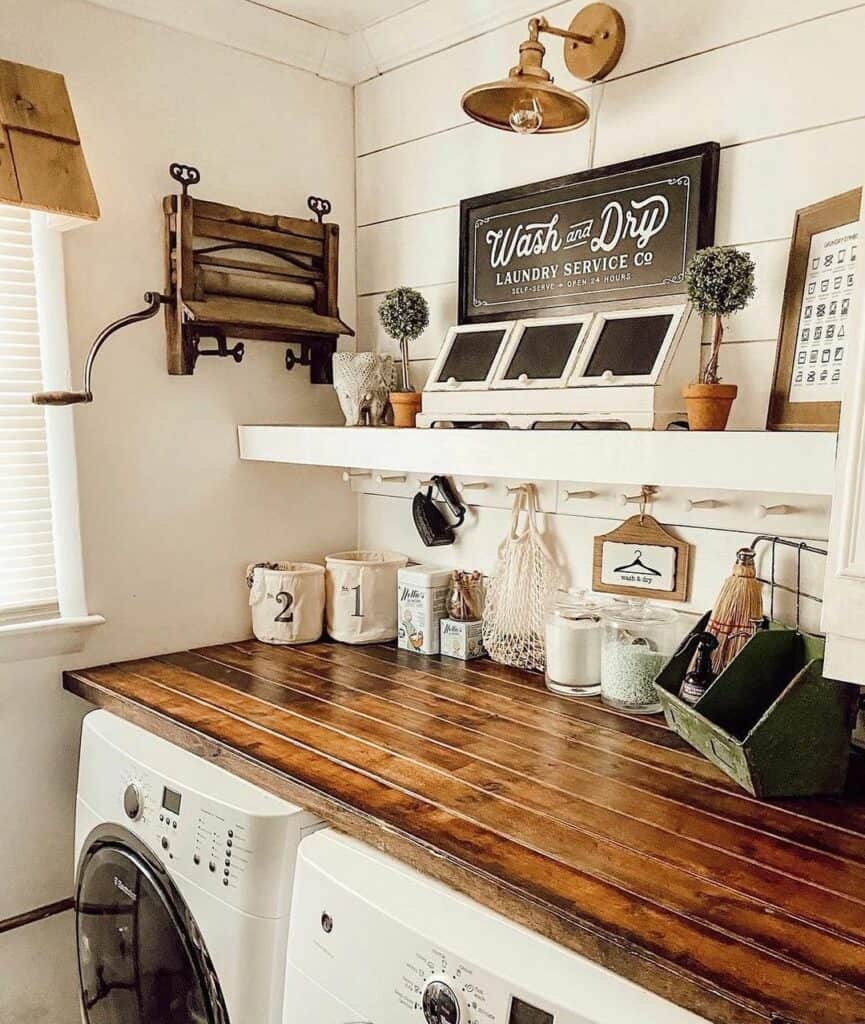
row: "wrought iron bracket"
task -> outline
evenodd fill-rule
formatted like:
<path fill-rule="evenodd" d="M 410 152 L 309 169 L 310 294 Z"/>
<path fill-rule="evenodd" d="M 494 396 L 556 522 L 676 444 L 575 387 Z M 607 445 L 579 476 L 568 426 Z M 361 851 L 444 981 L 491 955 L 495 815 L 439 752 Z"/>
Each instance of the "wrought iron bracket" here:
<path fill-rule="evenodd" d="M 332 204 L 328 199 L 312 195 L 307 198 L 307 206 L 316 216 L 319 224 L 323 223 L 323 218 L 331 213 L 332 209 Z"/>
<path fill-rule="evenodd" d="M 196 167 L 176 162 L 172 162 L 169 167 L 169 173 L 171 177 L 181 185 L 182 193 L 183 196 L 187 196 L 189 187 L 199 184 L 201 179 L 200 171 Z"/>
<path fill-rule="evenodd" d="M 336 339 L 330 338 L 321 338 L 308 341 L 291 342 L 290 345 L 299 345 L 300 349 L 299 357 L 291 347 L 287 348 L 285 358 L 285 369 L 290 372 L 295 366 L 308 366 L 310 370 L 310 379 L 313 384 L 333 384 L 332 358 L 336 348 Z"/>
<path fill-rule="evenodd" d="M 229 349 L 224 331 L 217 327 L 198 326 L 191 324 L 186 324 L 185 329 L 188 333 L 189 340 L 193 355 L 193 367 L 199 357 L 213 356 L 223 358 L 231 357 L 237 364 L 241 362 L 245 353 L 245 346 L 241 341 Z M 210 338 L 216 342 L 216 348 L 204 349 L 200 346 L 202 338 Z"/>

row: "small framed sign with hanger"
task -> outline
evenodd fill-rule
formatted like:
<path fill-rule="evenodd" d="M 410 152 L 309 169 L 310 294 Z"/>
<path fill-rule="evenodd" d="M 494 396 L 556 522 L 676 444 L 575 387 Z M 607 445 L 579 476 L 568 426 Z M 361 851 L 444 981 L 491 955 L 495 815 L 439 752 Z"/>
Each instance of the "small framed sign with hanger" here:
<path fill-rule="evenodd" d="M 640 513 L 631 517 L 611 532 L 596 537 L 594 541 L 593 574 L 593 589 L 598 592 L 675 601 L 683 601 L 687 599 L 690 546 L 672 534 L 644 510 L 652 492 L 644 487 Z"/>

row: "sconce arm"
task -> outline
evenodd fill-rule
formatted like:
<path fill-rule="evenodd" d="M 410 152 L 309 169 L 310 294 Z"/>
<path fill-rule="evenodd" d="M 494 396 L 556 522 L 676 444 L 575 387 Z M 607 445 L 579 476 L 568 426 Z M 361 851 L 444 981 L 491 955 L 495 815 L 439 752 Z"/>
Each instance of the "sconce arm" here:
<path fill-rule="evenodd" d="M 550 25 L 546 17 L 540 17 L 531 19 L 529 26 L 531 39 L 537 39 L 538 33 L 542 32 L 563 38 L 585 43 L 590 44 L 594 42 L 594 37 L 568 30 L 558 28 L 554 26 Z"/>

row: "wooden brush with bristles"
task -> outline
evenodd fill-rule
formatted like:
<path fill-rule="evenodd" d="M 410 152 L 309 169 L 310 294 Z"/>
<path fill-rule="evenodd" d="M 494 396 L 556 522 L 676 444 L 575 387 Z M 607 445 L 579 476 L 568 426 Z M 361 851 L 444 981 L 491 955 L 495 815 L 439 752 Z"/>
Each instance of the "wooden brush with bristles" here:
<path fill-rule="evenodd" d="M 749 548 L 743 548 L 738 551 L 732 573 L 725 581 L 715 602 L 707 628 L 718 640 L 718 646 L 712 658 L 712 666 L 716 676 L 730 663 L 749 640 L 762 621 L 763 611 L 761 584 L 756 578 L 755 551 Z"/>

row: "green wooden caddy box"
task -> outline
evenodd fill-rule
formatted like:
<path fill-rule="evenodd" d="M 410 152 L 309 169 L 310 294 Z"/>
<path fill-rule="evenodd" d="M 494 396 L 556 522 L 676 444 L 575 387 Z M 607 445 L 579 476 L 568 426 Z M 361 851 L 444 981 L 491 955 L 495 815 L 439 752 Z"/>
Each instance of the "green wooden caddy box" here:
<path fill-rule="evenodd" d="M 772 621 L 768 630 L 757 632 L 693 707 L 680 699 L 678 693 L 697 646 L 697 634 L 703 631 L 710 617 L 707 612 L 654 681 L 669 726 L 751 794 L 764 799 L 841 793 L 845 785 L 858 692 L 854 686 L 825 678 L 822 673 L 825 641 Z"/>

